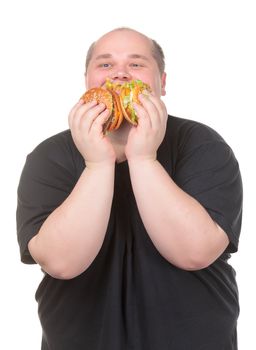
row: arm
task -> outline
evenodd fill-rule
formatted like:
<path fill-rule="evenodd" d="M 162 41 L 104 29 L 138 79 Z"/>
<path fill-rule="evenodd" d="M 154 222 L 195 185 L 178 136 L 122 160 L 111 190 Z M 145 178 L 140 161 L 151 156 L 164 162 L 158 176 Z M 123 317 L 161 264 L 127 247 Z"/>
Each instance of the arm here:
<path fill-rule="evenodd" d="M 103 106 L 92 103 L 84 105 L 80 101 L 70 113 L 70 126 L 73 138 L 86 163 L 86 167 L 76 185 L 71 193 L 63 203 L 51 213 L 44 223 L 36 236 L 29 241 L 29 251 L 36 262 L 40 264 L 45 271 L 54 277 L 66 279 L 72 278 L 83 272 L 92 262 L 98 253 L 103 242 L 109 218 L 111 208 L 113 193 L 115 160 L 114 153 L 110 144 L 105 137 L 102 136 L 102 126 L 108 115 Z"/>
<path fill-rule="evenodd" d="M 199 269 L 207 266 L 211 263 L 224 251 L 228 244 L 228 238 L 224 231 L 214 222 L 199 202 L 179 188 L 156 160 L 156 151 L 163 139 L 165 133 L 167 114 L 164 104 L 155 96 L 141 97 L 142 106 L 136 106 L 139 117 L 138 127 L 131 130 L 126 148 L 126 153 L 128 160 L 132 185 L 140 214 L 146 229 L 155 246 L 166 259 L 178 267 L 190 270 Z"/>
<path fill-rule="evenodd" d="M 103 242 L 109 218 L 113 193 L 114 171 L 114 166 L 110 165 L 96 170 L 86 168 L 68 198 L 56 209 L 52 213 L 43 224 L 38 234 L 31 239 L 29 243 L 29 249 L 31 254 L 35 261 L 41 265 L 43 270 L 54 277 L 58 278 L 67 279 L 72 278 L 86 270 L 98 253 Z"/>
<path fill-rule="evenodd" d="M 200 203 L 177 186 L 166 172 L 158 161 L 154 160 L 148 160 L 144 161 L 130 161 L 129 165 L 133 189 L 138 207 L 142 220 L 149 235 L 156 248 L 168 261 L 181 268 L 188 270 L 194 270 L 206 267 L 219 257 L 223 252 L 229 243 L 227 235 L 223 231 L 211 218 L 207 212 L 200 204 Z"/>

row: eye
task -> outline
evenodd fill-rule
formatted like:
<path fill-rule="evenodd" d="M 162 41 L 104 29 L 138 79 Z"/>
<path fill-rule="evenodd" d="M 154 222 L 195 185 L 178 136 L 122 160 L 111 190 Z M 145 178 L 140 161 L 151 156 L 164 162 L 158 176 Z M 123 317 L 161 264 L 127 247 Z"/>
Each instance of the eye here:
<path fill-rule="evenodd" d="M 138 63 L 131 63 L 131 66 L 137 68 L 137 67 L 141 67 L 142 65 Z"/>
<path fill-rule="evenodd" d="M 140 69 L 144 67 L 145 67 L 144 63 L 138 62 L 131 62 L 130 65 L 131 68 L 134 69 Z"/>
<path fill-rule="evenodd" d="M 102 68 L 107 68 L 111 67 L 111 64 L 109 63 L 103 63 L 98 66 Z"/>

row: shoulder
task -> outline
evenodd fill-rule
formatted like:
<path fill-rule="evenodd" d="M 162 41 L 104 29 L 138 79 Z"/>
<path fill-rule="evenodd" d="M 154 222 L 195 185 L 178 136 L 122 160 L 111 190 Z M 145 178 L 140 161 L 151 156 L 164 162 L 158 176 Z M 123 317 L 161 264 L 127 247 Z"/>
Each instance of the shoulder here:
<path fill-rule="evenodd" d="M 174 137 L 174 134 L 179 140 L 179 141 L 184 143 L 187 141 L 193 142 L 196 144 L 214 141 L 225 142 L 222 136 L 215 130 L 211 127 L 207 125 L 197 121 L 189 119 L 181 118 L 173 116 L 169 116 L 167 126 L 167 132 L 171 133 Z"/>
<path fill-rule="evenodd" d="M 41 171 L 46 171 L 55 167 L 63 170 L 67 170 L 73 173 L 80 172 L 84 165 L 84 162 L 73 141 L 70 130 L 66 130 L 49 137 L 44 140 L 37 145 L 27 157 L 27 162 L 34 169 L 36 168 Z"/>
<path fill-rule="evenodd" d="M 211 127 L 198 121 L 170 116 L 169 115 L 167 126 L 167 136 L 171 141 L 177 150 L 177 151 L 180 156 L 191 152 L 200 151 L 204 152 L 206 150 L 213 153 L 215 152 L 220 153 L 218 152 L 229 154 L 233 152 L 231 148 L 224 139 L 219 132 L 218 132 Z"/>
<path fill-rule="evenodd" d="M 43 154 L 46 152 L 47 154 L 51 154 L 57 152 L 66 152 L 68 153 L 73 150 L 74 146 L 75 148 L 72 138 L 70 130 L 66 130 L 54 135 L 53 135 L 42 141 L 32 150 L 31 154 L 35 153 L 38 154 Z"/>
<path fill-rule="evenodd" d="M 189 171 L 208 171 L 213 169 L 226 168 L 227 163 L 231 169 L 238 169 L 238 163 L 233 151 L 221 135 L 215 130 L 209 126 L 197 121 L 171 116 L 169 115 L 166 135 L 175 156 L 175 162 L 174 166 L 176 170 L 180 169 L 184 169 L 185 165 Z"/>
<path fill-rule="evenodd" d="M 77 149 L 73 141 L 70 130 L 66 130 L 49 137 L 41 142 L 34 148 L 30 154 L 31 155 L 35 155 L 45 157 L 45 156 L 52 159 L 57 156 L 58 157 L 62 156 L 69 157 L 79 158 L 80 154 Z"/>

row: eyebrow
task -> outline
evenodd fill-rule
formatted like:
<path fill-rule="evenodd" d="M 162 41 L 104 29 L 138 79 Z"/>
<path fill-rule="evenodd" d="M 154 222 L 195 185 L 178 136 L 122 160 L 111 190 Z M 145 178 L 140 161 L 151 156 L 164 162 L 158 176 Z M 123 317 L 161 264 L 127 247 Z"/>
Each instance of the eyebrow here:
<path fill-rule="evenodd" d="M 139 54 L 130 54 L 129 53 L 128 58 L 141 59 L 148 61 L 149 59 L 149 58 L 143 55 Z M 112 54 L 107 53 L 105 54 L 101 54 L 95 57 L 96 60 L 107 59 L 114 57 L 112 55 Z"/>
<path fill-rule="evenodd" d="M 96 60 L 105 59 L 111 58 L 113 56 L 110 54 L 101 54 L 95 57 Z"/>
<path fill-rule="evenodd" d="M 149 59 L 149 58 L 143 55 L 139 54 L 131 54 L 127 56 L 130 58 L 135 58 L 142 59 L 148 61 Z"/>

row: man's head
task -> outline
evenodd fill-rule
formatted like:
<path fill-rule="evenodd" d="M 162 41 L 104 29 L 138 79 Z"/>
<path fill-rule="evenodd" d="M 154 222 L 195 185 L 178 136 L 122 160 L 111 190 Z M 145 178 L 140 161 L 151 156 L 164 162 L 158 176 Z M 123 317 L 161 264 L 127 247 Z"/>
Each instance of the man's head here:
<path fill-rule="evenodd" d="M 91 45 L 88 51 L 86 61 L 86 85 L 87 89 L 98 86 L 102 86 L 108 77 L 113 81 L 120 82 L 129 81 L 133 79 L 139 79 L 150 85 L 154 93 L 160 96 L 165 94 L 165 85 L 166 75 L 164 71 L 165 67 L 163 51 L 157 42 L 138 32 L 132 29 L 126 28 L 118 28 L 104 35 Z"/>

